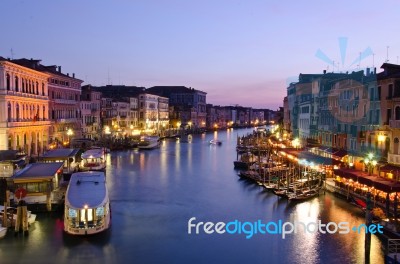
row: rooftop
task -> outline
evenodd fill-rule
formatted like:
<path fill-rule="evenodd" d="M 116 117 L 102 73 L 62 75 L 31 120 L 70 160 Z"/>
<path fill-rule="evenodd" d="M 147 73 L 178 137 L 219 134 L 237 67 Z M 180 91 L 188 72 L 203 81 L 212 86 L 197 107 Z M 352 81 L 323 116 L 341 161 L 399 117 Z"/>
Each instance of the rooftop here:
<path fill-rule="evenodd" d="M 66 195 L 65 204 L 77 209 L 82 208 L 86 205 L 91 208 L 96 207 L 104 203 L 108 197 L 108 193 L 106 187 L 105 173 L 99 172 L 90 171 L 88 172 L 81 172 L 72 174 L 68 187 Z"/>
<path fill-rule="evenodd" d="M 55 149 L 47 152 L 40 157 L 43 159 L 48 159 L 52 158 L 52 159 L 56 158 L 65 159 L 71 157 L 73 157 L 78 153 L 79 149 Z"/>
<path fill-rule="evenodd" d="M 42 179 L 53 178 L 56 173 L 61 169 L 62 169 L 64 163 L 62 162 L 56 162 L 52 163 L 33 163 L 29 164 L 23 169 L 19 171 L 14 175 L 11 177 L 15 180 L 26 179 Z"/>

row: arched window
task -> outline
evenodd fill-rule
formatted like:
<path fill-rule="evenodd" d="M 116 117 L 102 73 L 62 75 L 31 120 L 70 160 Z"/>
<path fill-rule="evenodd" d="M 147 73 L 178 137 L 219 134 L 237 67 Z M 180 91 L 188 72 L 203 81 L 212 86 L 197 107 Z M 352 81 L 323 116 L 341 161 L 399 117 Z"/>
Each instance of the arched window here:
<path fill-rule="evenodd" d="M 396 138 L 394 140 L 394 147 L 393 152 L 396 156 L 398 154 L 399 140 L 400 139 Z"/>
<path fill-rule="evenodd" d="M 19 90 L 19 79 L 16 75 L 15 80 L 15 91 L 18 92 Z"/>
<path fill-rule="evenodd" d="M 19 105 L 17 102 L 16 107 L 16 120 L 19 121 L 20 121 L 19 118 L 20 120 L 20 116 Z"/>
<path fill-rule="evenodd" d="M 10 76 L 7 72 L 6 77 L 6 89 L 9 90 L 10 90 Z"/>
<path fill-rule="evenodd" d="M 396 106 L 395 111 L 395 120 L 400 120 L 400 106 Z"/>
<path fill-rule="evenodd" d="M 31 82 L 29 79 L 28 84 L 27 93 L 31 93 Z"/>
<path fill-rule="evenodd" d="M 39 84 L 40 83 L 36 82 L 36 87 L 35 94 L 39 95 Z"/>
<path fill-rule="evenodd" d="M 11 104 L 12 103 L 8 102 L 8 116 L 7 114 L 8 118 L 8 122 L 11 122 L 12 118 L 12 109 Z"/>
<path fill-rule="evenodd" d="M 26 79 L 22 78 L 22 92 L 25 93 L 25 80 Z"/>
<path fill-rule="evenodd" d="M 45 86 L 43 82 L 42 85 L 42 95 L 45 96 Z"/>
<path fill-rule="evenodd" d="M 46 109 L 44 105 L 43 107 L 42 114 L 42 119 L 45 120 L 46 120 L 46 115 L 45 112 L 46 114 Z"/>

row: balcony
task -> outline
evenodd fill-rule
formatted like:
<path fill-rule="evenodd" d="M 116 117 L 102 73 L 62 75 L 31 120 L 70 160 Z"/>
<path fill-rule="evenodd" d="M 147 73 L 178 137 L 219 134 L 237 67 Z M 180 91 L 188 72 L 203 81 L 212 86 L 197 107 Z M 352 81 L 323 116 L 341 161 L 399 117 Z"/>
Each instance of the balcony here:
<path fill-rule="evenodd" d="M 400 120 L 390 120 L 389 123 L 390 127 L 393 128 L 400 128 Z"/>
<path fill-rule="evenodd" d="M 56 122 L 65 123 L 71 123 L 76 122 L 79 120 L 76 118 L 66 118 L 64 119 L 60 119 L 56 120 Z"/>
<path fill-rule="evenodd" d="M 398 154 L 390 154 L 389 152 L 388 157 L 388 162 L 394 164 L 400 164 L 400 155 Z"/>
<path fill-rule="evenodd" d="M 0 95 L 8 95 L 22 97 L 26 98 L 30 98 L 38 100 L 44 100 L 48 101 L 48 96 L 47 96 L 32 94 L 25 93 L 13 91 L 7 90 L 0 90 Z"/>
<path fill-rule="evenodd" d="M 54 103 L 59 104 L 75 105 L 79 103 L 79 102 L 74 100 L 60 99 L 54 99 Z"/>
<path fill-rule="evenodd" d="M 43 120 L 35 121 L 31 120 L 29 121 L 18 121 L 8 122 L 7 125 L 8 128 L 21 127 L 42 126 L 49 126 L 51 123 L 51 121 L 47 120 Z"/>

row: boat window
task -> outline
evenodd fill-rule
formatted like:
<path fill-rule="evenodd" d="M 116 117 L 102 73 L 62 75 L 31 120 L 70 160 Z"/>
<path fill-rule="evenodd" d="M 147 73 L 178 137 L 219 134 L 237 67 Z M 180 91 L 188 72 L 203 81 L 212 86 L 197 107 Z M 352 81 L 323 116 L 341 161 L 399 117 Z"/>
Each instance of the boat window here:
<path fill-rule="evenodd" d="M 87 209 L 87 221 L 93 221 L 93 209 Z"/>
<path fill-rule="evenodd" d="M 96 208 L 96 216 L 100 217 L 98 216 L 104 216 L 104 207 L 100 207 Z"/>
<path fill-rule="evenodd" d="M 68 210 L 68 216 L 71 218 L 76 218 L 77 216 L 77 210 L 70 208 Z"/>

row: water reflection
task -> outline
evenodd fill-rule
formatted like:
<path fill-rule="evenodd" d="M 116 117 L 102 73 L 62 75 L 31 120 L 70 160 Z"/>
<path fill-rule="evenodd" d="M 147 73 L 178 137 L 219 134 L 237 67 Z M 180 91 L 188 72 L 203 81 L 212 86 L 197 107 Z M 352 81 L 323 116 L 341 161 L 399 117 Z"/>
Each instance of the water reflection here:
<path fill-rule="evenodd" d="M 53 263 L 56 257 L 58 263 L 221 263 L 229 262 L 238 263 L 350 263 L 363 262 L 363 235 L 351 233 L 347 235 L 333 234 L 307 234 L 303 232 L 289 236 L 284 240 L 279 236 L 259 234 L 248 240 L 241 235 L 235 236 L 211 234 L 187 235 L 187 220 L 194 216 L 203 221 L 229 221 L 237 219 L 245 221 L 255 221 L 259 219 L 267 221 L 283 221 L 296 220 L 308 223 L 319 220 L 323 223 L 347 221 L 355 225 L 362 223 L 365 219 L 359 209 L 328 193 L 302 203 L 291 203 L 272 194 L 252 182 L 239 178 L 233 167 L 233 162 L 236 158 L 235 148 L 237 136 L 252 133 L 253 129 L 227 130 L 192 136 L 191 142 L 184 143 L 177 140 L 164 140 L 159 149 L 147 151 L 130 150 L 110 153 L 107 157 L 107 181 L 112 205 L 112 229 L 108 236 L 89 237 L 64 237 L 62 217 L 55 217 L 45 214 L 38 216 L 38 222 L 33 225 L 29 237 L 14 237 L 10 235 L 0 241 L 0 263 L 24 263 L 34 259 L 38 263 Z M 381 242 L 376 236 L 372 236 L 371 253 L 371 263 L 383 263 L 383 253 L 380 248 Z M 223 142 L 222 146 L 210 146 L 209 141 L 217 136 Z"/>

